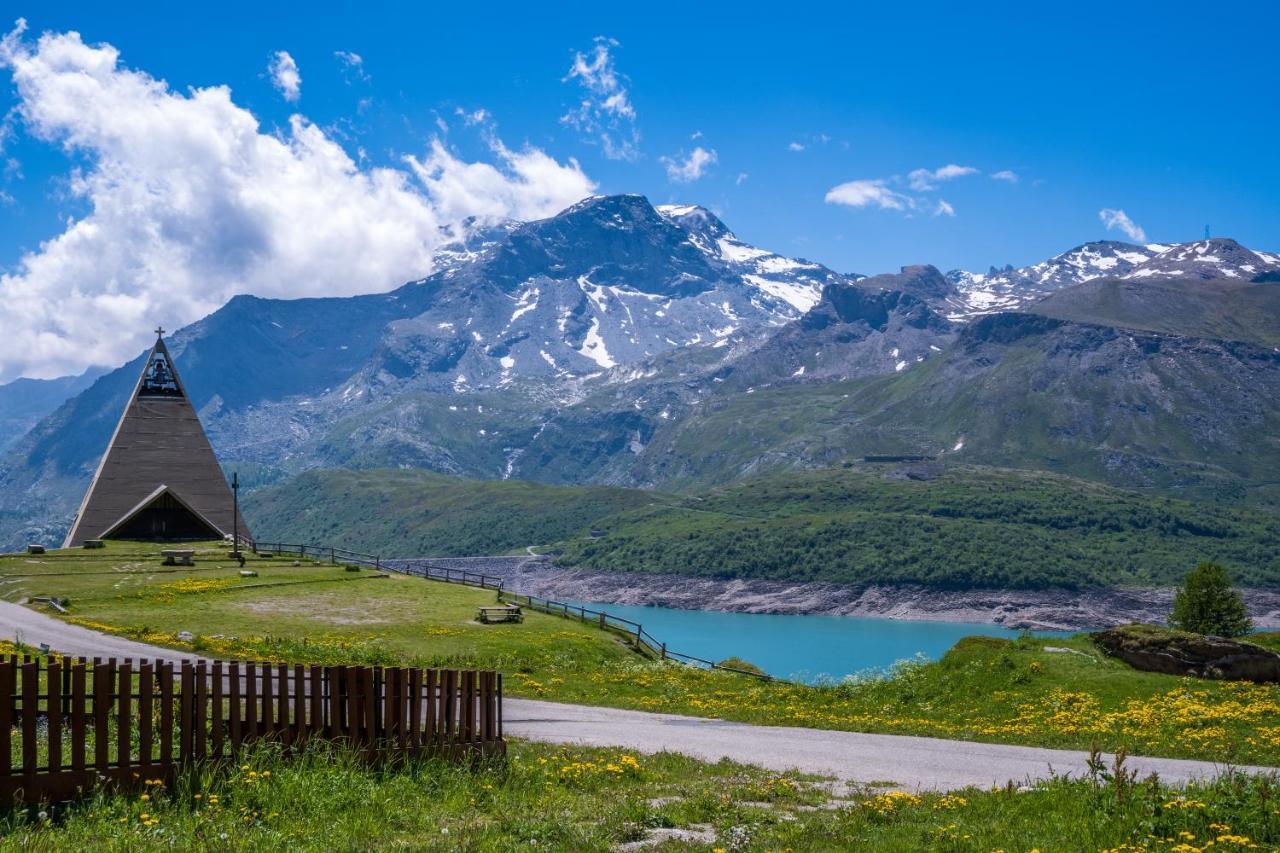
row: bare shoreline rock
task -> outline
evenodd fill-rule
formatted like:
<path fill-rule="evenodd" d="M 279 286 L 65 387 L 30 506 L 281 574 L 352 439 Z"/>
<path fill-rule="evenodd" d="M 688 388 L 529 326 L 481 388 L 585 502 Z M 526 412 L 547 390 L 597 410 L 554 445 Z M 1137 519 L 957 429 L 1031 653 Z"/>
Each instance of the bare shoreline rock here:
<path fill-rule="evenodd" d="M 1163 623 L 1171 607 L 1174 588 L 1122 588 L 1018 590 L 1004 589 L 945 590 L 914 585 L 876 585 L 857 587 L 831 583 L 791 583 L 765 580 L 721 579 L 640 573 L 604 572 L 558 567 L 545 557 L 431 559 L 433 565 L 460 567 L 501 577 L 509 590 L 551 598 L 617 604 L 753 613 L 842 615 L 914 620 L 1000 624 L 1014 629 L 1069 630 L 1104 628 L 1135 622 Z M 1280 628 L 1280 590 L 1243 590 L 1245 601 L 1258 628 Z"/>

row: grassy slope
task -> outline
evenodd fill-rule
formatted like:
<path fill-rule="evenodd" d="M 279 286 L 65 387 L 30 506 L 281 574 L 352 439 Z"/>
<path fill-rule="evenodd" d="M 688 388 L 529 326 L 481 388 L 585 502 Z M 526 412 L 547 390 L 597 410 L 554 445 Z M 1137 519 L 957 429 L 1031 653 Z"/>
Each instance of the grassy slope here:
<path fill-rule="evenodd" d="M 692 498 L 628 511 L 596 523 L 607 535 L 595 540 L 576 538 L 562 543 L 561 563 L 603 569 L 809 581 L 908 582 L 957 587 L 1029 587 L 1113 584 L 1157 585 L 1173 582 L 1197 559 L 1216 559 L 1229 566 L 1241 582 L 1259 586 L 1280 581 L 1280 540 L 1273 515 L 1150 497 L 1053 475 L 953 465 L 939 479 L 923 482 L 884 476 L 904 466 L 857 465 L 851 468 L 793 473 L 748 481 Z"/>
<path fill-rule="evenodd" d="M 156 545 L 111 542 L 101 551 L 57 551 L 43 558 L 0 557 L 4 596 L 10 600 L 40 595 L 56 595 L 71 599 L 69 618 L 86 626 L 111 630 L 161 645 L 181 647 L 174 635 L 184 630 L 197 636 L 193 647 L 212 655 L 321 662 L 356 661 L 372 663 L 411 662 L 427 666 L 470 666 L 536 674 L 557 666 L 580 670 L 630 660 L 634 655 L 607 633 L 562 619 L 533 613 L 520 625 L 484 626 L 473 621 L 477 606 L 493 603 L 493 592 L 399 576 L 384 577 L 372 571 L 346 572 L 343 568 L 307 561 L 295 568 L 289 558 L 250 559 L 248 565 L 259 577 L 239 578 L 237 565 L 225 558 L 226 550 L 211 543 L 199 547 L 195 568 L 162 569 Z"/>
<path fill-rule="evenodd" d="M 605 515 L 646 504 L 651 497 L 640 491 L 606 487 L 561 487 L 517 481 L 466 480 L 420 470 L 381 470 L 365 471 L 319 471 L 307 473 L 287 483 L 256 492 L 245 500 L 245 512 L 259 541 L 317 542 L 394 556 L 487 555 L 521 551 L 528 545 L 547 543 L 581 533 Z"/>
<path fill-rule="evenodd" d="M 708 764 L 675 755 L 638 756 L 622 751 L 516 744 L 506 765 L 467 770 L 426 761 L 387 771 L 369 770 L 347 756 L 332 757 L 317 751 L 287 761 L 262 750 L 236 769 L 185 776 L 172 792 L 156 787 L 146 796 L 100 794 L 47 822 L 20 812 L 0 817 L 0 850 L 227 850 L 303 850 L 366 849 L 607 851 L 625 842 L 662 838 L 661 831 L 679 828 L 696 833 L 693 840 L 667 842 L 663 850 L 1034 850 L 1169 849 L 1184 841 L 1229 850 L 1257 844 L 1273 847 L 1280 841 L 1276 783 L 1268 779 L 1231 779 L 1178 791 L 1154 782 L 1058 779 L 1031 787 L 923 795 L 867 789 L 834 794 L 816 779 L 775 774 L 726 762 Z"/>
<path fill-rule="evenodd" d="M 1280 346 L 1280 287 L 1236 281 L 1172 280 L 1162 281 L 1100 279 L 1062 290 L 1029 307 L 1030 312 L 1060 319 L 1197 337 L 1253 342 L 1267 346 Z"/>
<path fill-rule="evenodd" d="M 71 598 L 72 619 L 171 648 L 195 648 L 210 656 L 327 663 L 347 662 L 494 667 L 505 673 L 508 694 L 772 724 L 1085 748 L 1092 743 L 1137 753 L 1280 765 L 1280 689 L 1141 673 L 1097 653 L 1086 639 L 999 641 L 977 637 L 963 642 L 941 662 L 906 666 L 891 677 L 820 687 L 779 684 L 644 660 L 613 636 L 569 620 L 531 613 L 522 625 L 479 626 L 471 621 L 476 605 L 491 599 L 489 593 L 410 578 L 367 580 L 368 572 L 350 573 L 324 565 L 293 566 L 275 561 L 254 562 L 260 577 L 240 582 L 234 568 L 213 553 L 200 556 L 197 569 L 159 575 L 156 547 L 110 543 L 105 552 L 65 552 L 40 559 L 0 556 L 0 569 L 7 598 L 51 593 Z M 178 643 L 175 634 L 185 629 L 198 634 L 194 643 Z M 1045 645 L 1071 648 L 1081 654 L 1046 652 Z"/>
<path fill-rule="evenodd" d="M 1230 567 L 1241 582 L 1258 586 L 1280 580 L 1280 539 L 1273 514 L 1152 497 L 1049 474 L 952 465 L 940 479 L 925 482 L 885 477 L 902 466 L 856 466 L 776 475 L 686 497 L 607 487 L 558 487 L 515 481 L 469 481 L 421 471 L 315 472 L 253 495 L 246 503 L 255 532 L 261 539 L 343 544 L 359 550 L 401 555 L 517 553 L 529 545 L 557 545 L 563 563 L 591 568 L 737 577 L 864 582 L 913 582 L 945 586 L 1030 587 L 1112 584 L 1163 584 L 1175 581 L 1194 559 L 1217 559 Z M 605 530 L 603 539 L 586 539 L 589 527 Z"/>
<path fill-rule="evenodd" d="M 1043 318 L 995 315 L 1011 327 L 984 335 L 972 330 L 947 351 L 894 375 L 823 383 L 782 383 L 745 394 L 709 397 L 687 417 L 656 433 L 637 464 L 636 478 L 682 492 L 731 482 L 753 474 L 799 466 L 827 467 L 871 453 L 937 453 L 964 441 L 961 458 L 979 464 L 1043 470 L 1156 493 L 1262 504 L 1277 502 L 1277 445 L 1262 438 L 1280 432 L 1280 411 L 1264 402 L 1275 396 L 1277 377 L 1270 352 L 1234 358 L 1218 350 L 1248 350 L 1256 345 L 1212 345 L 1181 339 L 1162 341 L 1158 358 L 1135 349 L 1130 333 L 1089 326 L 1058 327 Z"/>

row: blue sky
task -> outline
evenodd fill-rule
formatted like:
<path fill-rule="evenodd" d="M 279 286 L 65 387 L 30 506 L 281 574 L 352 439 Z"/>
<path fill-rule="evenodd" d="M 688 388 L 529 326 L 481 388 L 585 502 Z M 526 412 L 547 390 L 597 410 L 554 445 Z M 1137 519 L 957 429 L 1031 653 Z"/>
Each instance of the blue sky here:
<path fill-rule="evenodd" d="M 495 163 L 508 177 L 515 168 L 494 147 L 545 154 L 553 186 L 530 190 L 537 164 L 520 173 L 522 197 L 491 187 L 510 213 L 541 213 L 588 183 L 598 192 L 642 192 L 656 202 L 695 202 L 714 209 L 744 240 L 850 272 L 877 273 L 915 262 L 983 270 L 990 264 L 1035 262 L 1086 240 L 1126 236 L 1104 226 L 1099 211 L 1121 209 L 1150 242 L 1196 239 L 1206 226 L 1260 249 L 1280 249 L 1280 82 L 1273 57 L 1280 15 L 1269 5 L 1111 4 L 959 6 L 955 4 L 791 5 L 769 9 L 703 3 L 558 5 L 554 13 L 533 6 L 401 4 L 76 4 L 4 2 L 3 32 L 20 16 L 28 22 L 15 50 L 39 57 L 39 34 L 78 31 L 87 45 L 119 50 L 117 70 L 141 73 L 179 99 L 207 87 L 228 86 L 234 107 L 260 121 L 260 134 L 296 142 L 295 113 L 345 152 L 362 172 L 383 168 L 412 174 L 406 155 L 426 163 L 434 137 L 450 159 L 431 203 L 441 221 L 464 209 L 473 187 L 466 164 Z M 38 81 L 65 72 L 52 49 L 21 92 L 9 60 L 0 94 L 7 119 L 0 211 L 0 266 L 7 286 L 34 280 L 40 245 L 107 204 L 108 189 L 77 185 L 74 175 L 141 182 L 115 221 L 146 192 L 170 192 L 176 171 L 152 180 L 142 159 L 108 172 L 101 164 L 124 133 L 103 122 L 81 135 L 60 100 L 37 120 L 14 108 L 63 97 Z M 0 352 L 0 375 L 51 373 L 78 362 L 63 341 L 26 360 Z M 296 93 L 284 92 L 268 67 L 285 51 L 302 78 Z M 94 272 L 93 258 L 60 259 L 58 288 Z M 255 246 L 276 239 L 255 213 L 244 222 Z M 191 226 L 156 215 L 156 229 L 179 241 Z M 193 297 L 160 311 L 178 317 L 208 307 Z M 200 235 L 198 257 L 235 239 Z M 370 278 L 411 279 L 415 272 L 378 268 Z M 250 287 L 254 277 L 240 268 L 226 287 Z M 47 333 L 69 340 L 72 331 L 52 321 Z M 188 258 L 185 274 L 198 279 L 203 270 Z M 192 191 L 208 193 L 213 171 Z M 290 261 L 277 275 L 306 271 Z M 586 71 L 569 73 L 579 53 Z M 127 272 L 114 287 L 128 295 Z"/>

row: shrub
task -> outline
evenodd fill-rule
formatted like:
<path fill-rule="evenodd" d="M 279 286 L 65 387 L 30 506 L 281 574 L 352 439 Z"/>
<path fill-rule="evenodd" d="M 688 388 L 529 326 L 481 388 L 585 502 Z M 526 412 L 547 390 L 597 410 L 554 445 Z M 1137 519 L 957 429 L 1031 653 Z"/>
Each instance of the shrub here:
<path fill-rule="evenodd" d="M 1240 593 L 1232 588 L 1230 578 L 1225 568 L 1213 562 L 1201 562 L 1196 568 L 1187 574 L 1175 597 L 1170 619 L 1171 627 L 1200 634 L 1228 637 L 1242 636 L 1252 631 L 1252 624 Z"/>
<path fill-rule="evenodd" d="M 718 666 L 747 672 L 762 676 L 767 674 L 763 669 L 752 663 L 736 656 L 732 656 L 719 662 Z"/>

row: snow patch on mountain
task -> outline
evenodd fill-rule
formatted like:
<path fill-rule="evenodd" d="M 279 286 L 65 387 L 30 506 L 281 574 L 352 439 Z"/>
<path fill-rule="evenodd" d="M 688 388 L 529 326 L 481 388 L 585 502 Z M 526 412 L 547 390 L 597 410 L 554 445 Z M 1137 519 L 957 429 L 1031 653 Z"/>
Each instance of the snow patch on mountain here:
<path fill-rule="evenodd" d="M 1114 241 L 1101 241 L 1082 245 L 1042 262 L 1022 268 L 992 268 L 985 274 L 954 270 L 945 275 L 956 290 L 946 300 L 945 311 L 951 320 L 967 320 L 995 312 L 1015 310 L 1065 287 L 1104 277 L 1144 280 L 1191 278 L 1250 279 L 1262 273 L 1280 270 L 1280 255 L 1247 250 L 1231 239 L 1217 239 L 1180 244 L 1151 243 L 1138 245 Z"/>

